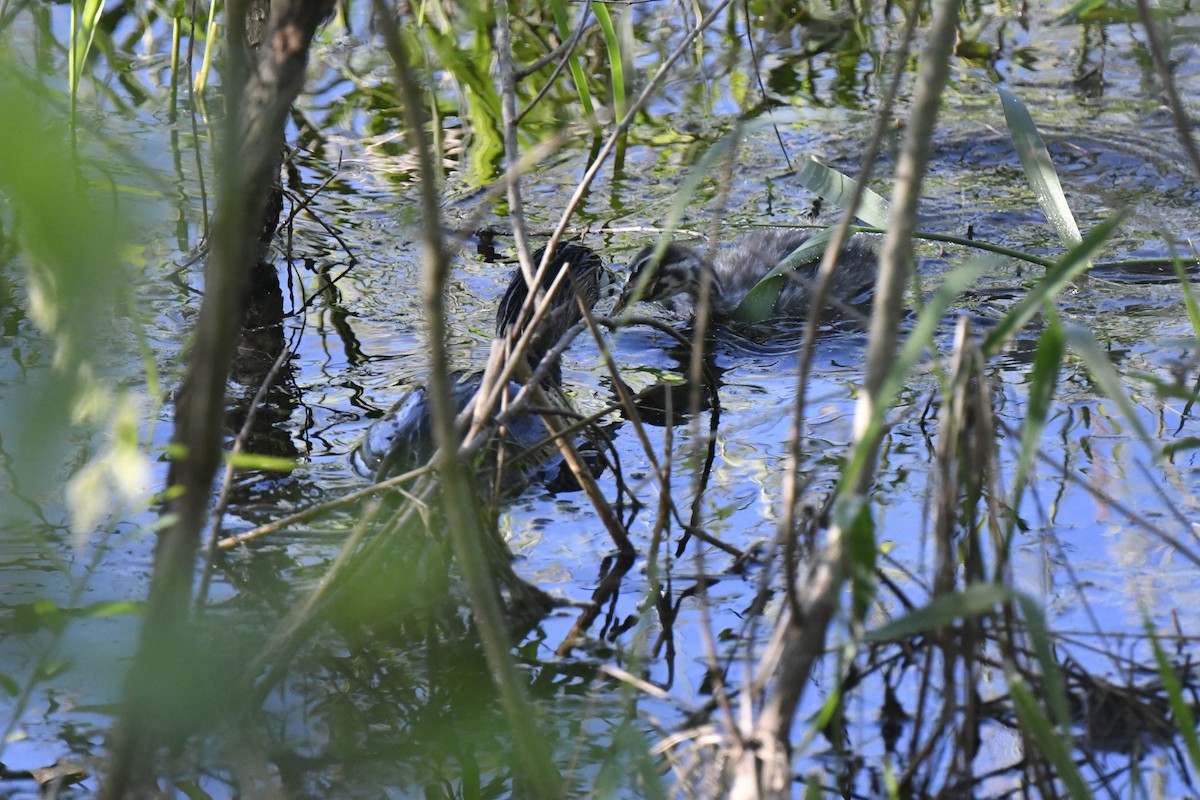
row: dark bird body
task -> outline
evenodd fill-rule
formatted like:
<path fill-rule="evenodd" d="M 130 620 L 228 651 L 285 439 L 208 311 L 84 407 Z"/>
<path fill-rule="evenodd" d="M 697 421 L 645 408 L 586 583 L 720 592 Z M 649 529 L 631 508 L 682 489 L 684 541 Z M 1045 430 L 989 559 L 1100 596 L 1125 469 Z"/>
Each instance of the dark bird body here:
<path fill-rule="evenodd" d="M 580 302 L 590 309 L 598 300 L 603 269 L 600 258 L 586 246 L 560 242 L 540 285 L 549 289 L 560 273 L 567 271 L 552 295 L 549 308 L 535 329 L 526 352 L 524 368 L 513 372 L 520 379 L 511 381 L 507 387 L 510 400 L 524 387 L 520 381 L 526 381 L 564 334 L 581 319 Z M 355 453 L 354 460 L 359 472 L 380 480 L 426 463 L 435 450 L 428 388 L 422 385 L 412 389 L 386 414 L 371 425 Z M 495 338 L 516 341 L 528 329 L 532 316 L 522 319 L 521 311 L 530 291 L 523 274 L 519 267 L 514 273 L 497 309 Z M 537 414 L 519 414 L 506 425 L 501 444 L 518 452 L 528 449 L 546 437 L 546 429 Z M 452 389 L 453 410 L 457 418 L 466 409 L 481 387 L 483 373 L 458 374 Z M 543 386 L 549 390 L 560 391 L 561 369 L 555 358 L 544 371 Z M 544 255 L 544 248 L 535 253 L 532 260 L 536 270 Z"/>

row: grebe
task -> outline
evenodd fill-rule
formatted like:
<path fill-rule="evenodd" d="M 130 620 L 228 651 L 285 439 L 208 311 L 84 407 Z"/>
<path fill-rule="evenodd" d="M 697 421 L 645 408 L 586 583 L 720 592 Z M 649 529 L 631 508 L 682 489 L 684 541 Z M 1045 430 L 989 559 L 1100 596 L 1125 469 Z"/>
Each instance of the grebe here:
<path fill-rule="evenodd" d="M 712 260 L 713 277 L 711 308 L 716 320 L 730 319 L 751 290 L 773 269 L 792 253 L 811 239 L 814 233 L 807 229 L 762 229 L 743 236 L 728 247 L 718 249 Z M 657 259 L 655 244 L 644 247 L 630 263 L 629 277 L 617 307 L 622 308 L 635 299 L 659 301 L 678 314 L 690 317 L 694 314 L 704 268 L 704 253 L 690 246 L 670 241 Z M 852 238 L 843 248 L 829 286 L 829 297 L 846 305 L 861 302 L 874 283 L 877 269 L 877 254 L 862 236 Z M 787 276 L 768 318 L 804 318 L 811 312 L 812 290 L 820 260 L 819 252 L 815 258 L 798 266 L 791 277 Z"/>
<path fill-rule="evenodd" d="M 385 415 L 372 424 L 354 454 L 354 466 L 360 473 L 378 480 L 404 472 L 428 461 L 435 449 L 427 386 L 422 385 L 412 389 Z M 590 309 L 598 300 L 603 270 L 600 257 L 587 247 L 572 243 L 558 243 L 542 281 L 543 287 L 553 286 L 559 274 L 568 271 L 552 295 L 550 307 L 539 323 L 526 351 L 527 369 L 522 372 L 520 380 L 526 380 L 566 332 L 582 318 L 579 300 Z M 511 335 L 514 341 L 519 338 L 529 320 L 520 320 L 520 313 L 530 290 L 519 267 L 514 273 L 497 309 L 495 338 L 502 340 Z M 506 426 L 504 442 L 519 453 L 545 438 L 546 430 L 538 414 L 519 415 Z M 483 378 L 482 373 L 458 373 L 452 390 L 452 400 L 456 416 L 461 414 L 478 392 Z M 557 359 L 547 366 L 544 383 L 549 388 L 558 388 L 561 381 L 561 369 Z M 536 269 L 545 255 L 542 247 L 531 257 Z M 513 397 L 522 388 L 520 382 L 512 381 L 508 389 Z"/>

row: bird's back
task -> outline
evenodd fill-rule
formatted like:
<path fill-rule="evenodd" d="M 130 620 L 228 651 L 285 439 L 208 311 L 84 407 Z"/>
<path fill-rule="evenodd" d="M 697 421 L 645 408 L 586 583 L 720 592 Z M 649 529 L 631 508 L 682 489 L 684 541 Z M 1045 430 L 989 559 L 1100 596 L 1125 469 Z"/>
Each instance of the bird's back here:
<path fill-rule="evenodd" d="M 720 288 L 714 297 L 714 307 L 718 316 L 731 317 L 746 296 L 766 275 L 793 252 L 811 239 L 815 231 L 808 229 L 763 229 L 743 237 L 717 255 L 713 266 Z M 859 237 L 853 239 L 843 248 L 830 285 L 830 296 L 845 303 L 855 303 L 874 284 L 877 266 L 876 254 L 871 246 Z M 804 317 L 811 311 L 812 289 L 820 259 L 819 254 L 795 268 L 793 277 L 785 282 L 772 312 L 772 317 Z"/>

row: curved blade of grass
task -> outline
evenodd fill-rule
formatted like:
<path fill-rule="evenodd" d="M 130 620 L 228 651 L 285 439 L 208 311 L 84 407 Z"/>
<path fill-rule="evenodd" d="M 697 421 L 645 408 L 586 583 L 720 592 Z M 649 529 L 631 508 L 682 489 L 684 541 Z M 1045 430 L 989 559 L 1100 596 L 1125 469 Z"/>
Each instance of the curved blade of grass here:
<path fill-rule="evenodd" d="M 917 323 L 909 334 L 881 391 L 879 403 L 875 406 L 865 434 L 859 440 L 867 443 L 878 435 L 888 411 L 906 382 L 916 362 L 927 350 L 949 307 L 962 292 L 971 285 L 995 263 L 995 257 L 985 257 L 972 260 L 946 274 L 941 284 L 925 304 L 919 315 Z M 870 447 L 860 445 L 852 453 L 841 479 L 841 486 L 853 486 L 870 453 Z"/>
<path fill-rule="evenodd" d="M 585 118 L 594 120 L 594 108 L 584 72 L 574 51 L 566 54 L 568 63 Z M 570 20 L 563 0 L 549 0 L 561 36 L 564 41 L 569 38 L 571 31 Z M 583 25 L 587 20 L 580 20 Z"/>
<path fill-rule="evenodd" d="M 1042 702 L 1048 704 L 1058 726 L 1054 728 L 1022 677 L 1011 670 L 1007 670 L 1007 678 L 1014 709 L 1023 728 L 1033 736 L 1044 756 L 1053 764 L 1072 797 L 1081 800 L 1092 797 L 1072 757 L 1071 721 L 1065 686 L 1059 665 L 1054 655 L 1052 641 L 1041 609 L 1035 600 L 1027 594 L 1019 592 L 1015 595 L 1042 678 Z"/>
<path fill-rule="evenodd" d="M 1189 320 L 1192 326 L 1194 335 L 1200 339 L 1200 309 L 1190 282 L 1185 262 L 1177 253 L 1173 252 L 1172 264 L 1176 274 L 1179 279 Z"/>
<path fill-rule="evenodd" d="M 732 315 L 735 320 L 754 323 L 763 321 L 770 315 L 787 279 L 782 272 L 817 260 L 822 256 L 831 238 L 833 230 L 830 228 L 815 234 L 800 247 L 764 276 L 747 294 Z"/>
<path fill-rule="evenodd" d="M 1021 444 L 1010 507 L 1020 508 L 1027 477 L 1037 454 L 1039 442 L 1052 406 L 1065 349 L 1063 331 L 1056 314 L 1049 314 L 1049 326 L 1039 339 L 1030 376 L 1027 409 L 1021 429 L 1020 440 Z M 1011 541 L 1017 522 L 1017 515 L 1009 515 L 1005 533 L 1005 547 L 997 557 L 996 576 L 1002 575 L 1008 561 L 1009 553 L 1007 543 Z"/>
<path fill-rule="evenodd" d="M 1026 413 L 1021 435 L 1021 452 L 1018 464 L 1018 486 L 1033 463 L 1040 435 L 1050 410 L 1064 353 L 1064 339 L 1063 332 L 1056 315 L 1050 315 L 1049 326 L 1039 339 L 1030 376 L 1030 386 Z"/>
<path fill-rule="evenodd" d="M 1026 630 L 1042 675 L 1044 695 L 1055 718 L 1064 731 L 1068 730 L 1071 721 L 1067 701 L 1065 686 L 1058 663 L 1054 656 L 1052 642 L 1041 608 L 1032 597 L 1024 593 L 1016 593 L 1016 599 L 1026 626 Z"/>
<path fill-rule="evenodd" d="M 745 322 L 761 322 L 770 315 L 786 281 L 783 271 L 813 262 L 822 256 L 832 233 L 831 229 L 814 236 L 755 285 L 735 310 L 732 318 Z M 796 173 L 796 180 L 805 188 L 837 207 L 844 208 L 849 204 L 857 185 L 854 180 L 837 171 L 810 158 L 804 161 Z M 886 229 L 890 216 L 890 211 L 886 199 L 864 187 L 856 213 L 857 217 L 871 226 L 880 229 Z"/>
<path fill-rule="evenodd" d="M 952 624 L 960 620 L 986 614 L 1013 597 L 1013 591 L 1004 585 L 991 583 L 976 583 L 959 592 L 945 595 L 892 621 L 885 625 L 865 634 L 864 641 L 873 643 L 893 641 L 932 631 Z"/>
<path fill-rule="evenodd" d="M 603 33 L 609 61 L 614 116 L 618 120 L 625 118 L 626 99 L 622 57 L 620 43 L 607 5 L 602 2 L 595 2 L 592 8 Z"/>
<path fill-rule="evenodd" d="M 1062 780 L 1073 800 L 1090 800 L 1092 796 L 1073 759 L 1070 748 L 1067 744 L 1070 740 L 1063 732 L 1053 728 L 1024 679 L 1014 673 L 1009 673 L 1008 680 L 1010 695 L 1020 724 L 1033 738 L 1041 752 L 1055 767 L 1058 779 Z"/>
<path fill-rule="evenodd" d="M 857 186 L 856 181 L 836 170 L 809 158 L 802 163 L 796 174 L 796 179 L 802 186 L 839 208 L 846 208 Z M 864 187 L 855 216 L 870 226 L 886 230 L 890 219 L 890 209 L 886 200 L 874 191 Z"/>
<path fill-rule="evenodd" d="M 861 626 L 875 598 L 878 550 L 870 504 L 863 497 L 857 497 L 846 503 L 839 504 L 835 511 L 839 527 L 848 534 L 849 575 L 852 593 L 852 621 L 855 626 Z"/>
<path fill-rule="evenodd" d="M 211 67 L 214 53 L 217 45 L 216 41 L 217 37 L 218 25 L 216 14 L 218 3 L 214 0 L 210 5 L 204 40 L 204 46 L 201 67 L 193 82 L 193 91 L 197 93 L 203 93 L 206 89 L 208 77 Z"/>
<path fill-rule="evenodd" d="M 1075 247 L 1081 240 L 1080 230 L 1070 210 L 1057 175 L 1047 149 L 1027 109 L 1016 95 L 1002 88 L 998 88 L 1008 127 L 1027 179 L 1034 191 L 1038 204 L 1066 247 Z"/>
<path fill-rule="evenodd" d="M 1071 282 L 1073 278 L 1087 268 L 1091 258 L 1101 247 L 1115 228 L 1125 219 L 1126 211 L 1119 211 L 1089 232 L 1088 236 L 1064 255 L 1055 265 L 1048 269 L 1044 277 L 1001 321 L 990 333 L 981 347 L 986 357 L 993 355 L 1037 312 Z"/>
<path fill-rule="evenodd" d="M 1119 376 L 1103 349 L 1089 331 L 1079 326 L 1065 326 L 1066 340 L 1085 363 L 1092 378 L 1099 386 L 1105 397 L 1112 401 L 1149 450 L 1157 458 L 1161 455 L 1157 443 L 1152 439 L 1137 415 L 1135 406 L 1129 399 Z"/>
<path fill-rule="evenodd" d="M 1190 706 L 1183 698 L 1181 683 L 1174 669 L 1170 663 L 1148 618 L 1144 622 L 1144 626 L 1152 645 L 1160 677 L 1167 692 L 1177 731 L 1182 737 L 1186 745 L 1193 772 L 1200 772 L 1200 739 L 1197 735 L 1195 719 Z"/>
<path fill-rule="evenodd" d="M 1112 23 L 1137 21 L 1139 17 L 1137 9 L 1126 5 L 1109 3 L 1109 0 L 1080 0 L 1058 17 L 1055 22 L 1059 25 L 1065 25 L 1081 23 Z M 1163 13 L 1163 9 L 1153 9 L 1157 13 Z"/>
<path fill-rule="evenodd" d="M 72 121 L 82 72 L 94 43 L 97 27 L 104 10 L 104 3 L 100 0 L 72 0 L 72 10 L 69 46 L 69 87 L 72 111 Z"/>

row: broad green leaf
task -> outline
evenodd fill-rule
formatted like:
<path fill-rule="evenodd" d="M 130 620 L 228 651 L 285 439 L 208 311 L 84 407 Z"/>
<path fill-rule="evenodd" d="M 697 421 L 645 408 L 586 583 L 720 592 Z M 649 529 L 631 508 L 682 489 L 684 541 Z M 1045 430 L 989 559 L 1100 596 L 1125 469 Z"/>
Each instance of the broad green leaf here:
<path fill-rule="evenodd" d="M 1009 130 L 1027 178 L 1034 191 L 1038 204 L 1066 247 L 1075 247 L 1081 240 L 1080 230 L 1070 210 L 1048 151 L 1027 109 L 1017 96 L 1002 88 L 998 88 Z"/>
<path fill-rule="evenodd" d="M 1078 326 L 1065 326 L 1066 340 L 1085 363 L 1092 378 L 1099 386 L 1105 397 L 1112 401 L 1149 450 L 1157 456 L 1159 450 L 1157 442 L 1147 432 L 1132 401 L 1128 397 L 1120 377 L 1105 353 L 1090 331 Z"/>
<path fill-rule="evenodd" d="M 1069 735 L 1060 730 L 1054 729 L 1040 707 L 1031 690 L 1021 677 L 1015 673 L 1010 673 L 1008 677 L 1010 694 L 1020 724 L 1034 739 L 1040 751 L 1055 767 L 1058 777 L 1066 786 L 1073 800 L 1091 800 L 1091 795 L 1072 757 Z"/>
<path fill-rule="evenodd" d="M 747 294 L 733 314 L 734 319 L 744 322 L 759 322 L 768 318 L 771 314 L 787 279 L 783 272 L 814 261 L 821 258 L 832 235 L 832 229 L 827 229 L 812 236 L 800 247 L 764 276 Z"/>
<path fill-rule="evenodd" d="M 1176 729 L 1185 742 L 1194 774 L 1200 767 L 1200 739 L 1197 735 L 1196 722 L 1190 705 L 1183 697 L 1181 683 L 1174 669 L 1170 663 L 1152 626 L 1149 619 L 1145 619 L 1144 626 L 1152 645 L 1160 677 L 1167 692 Z"/>
<path fill-rule="evenodd" d="M 285 472 L 290 472 L 297 468 L 297 463 L 294 459 L 283 457 L 257 454 L 239 453 L 235 454 L 231 453 L 226 455 L 225 460 L 236 469 L 242 469 Z"/>
<path fill-rule="evenodd" d="M 858 183 L 836 170 L 809 158 L 802 163 L 796 174 L 796 180 L 804 187 L 839 208 L 847 208 Z M 890 219 L 890 209 L 886 200 L 878 194 L 868 188 L 864 188 L 855 215 L 869 226 L 884 229 L 888 227 Z"/>
<path fill-rule="evenodd" d="M 985 356 L 993 355 L 1048 302 L 1067 286 L 1074 278 L 1088 267 L 1091 257 L 1100 249 L 1114 229 L 1124 220 L 1126 212 L 1120 211 L 1098 225 L 1076 246 L 1069 251 L 1052 267 L 1048 269 L 1042 281 L 1031 290 L 1000 322 L 987 337 L 982 347 Z"/>
<path fill-rule="evenodd" d="M 992 611 L 1000 604 L 1013 598 L 1012 589 L 999 584 L 983 583 L 972 585 L 961 592 L 943 596 L 894 620 L 886 625 L 867 633 L 863 640 L 870 642 L 884 642 L 898 640 L 946 626 L 962 619 L 973 617 Z"/>

